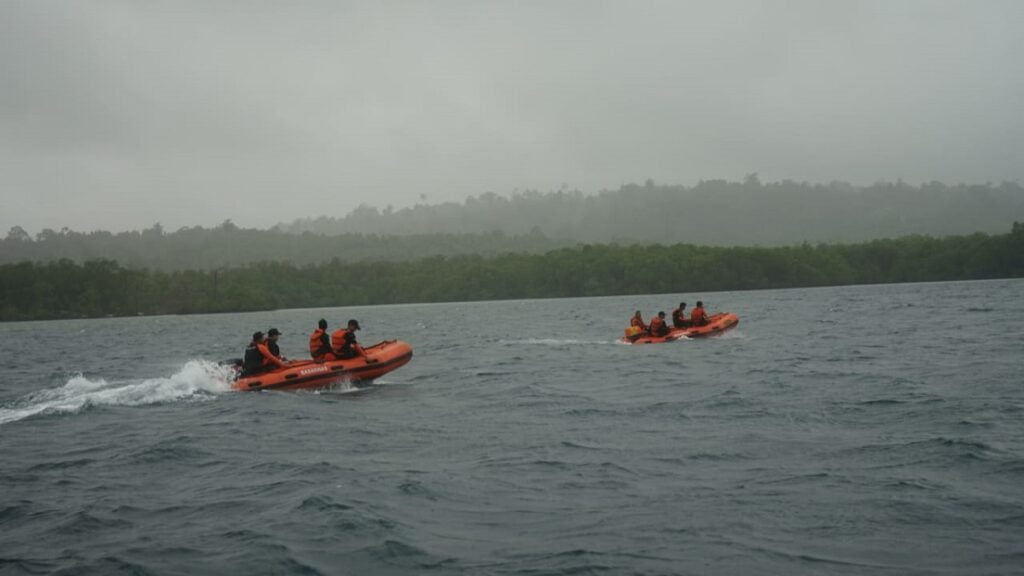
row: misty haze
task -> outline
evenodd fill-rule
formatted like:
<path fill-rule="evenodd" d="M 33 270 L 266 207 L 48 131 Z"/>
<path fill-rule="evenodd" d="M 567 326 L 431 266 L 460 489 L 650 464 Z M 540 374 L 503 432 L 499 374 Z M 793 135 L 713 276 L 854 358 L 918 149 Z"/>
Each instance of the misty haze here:
<path fill-rule="evenodd" d="M 3 0 L 0 8 L 0 574 L 553 576 L 662 574 L 863 576 L 1024 574 L 1024 391 L 1021 364 L 1024 339 L 1024 1 L 1008 0 L 440 1 Z"/>

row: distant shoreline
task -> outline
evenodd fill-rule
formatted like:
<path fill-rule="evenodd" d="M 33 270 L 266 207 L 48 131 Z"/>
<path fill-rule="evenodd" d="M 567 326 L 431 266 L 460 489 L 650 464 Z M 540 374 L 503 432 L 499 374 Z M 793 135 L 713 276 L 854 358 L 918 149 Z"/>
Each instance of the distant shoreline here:
<path fill-rule="evenodd" d="M 334 262 L 302 266 L 281 262 L 265 262 L 216 270 L 164 271 L 126 267 L 112 260 L 29 262 L 0 265 L 0 321 L 10 321 L 246 312 L 282 309 L 416 303 L 679 293 L 1024 277 L 1024 224 L 1015 223 L 1010 233 L 999 235 L 978 234 L 940 238 L 913 236 L 854 244 L 806 244 L 775 248 L 741 247 L 730 248 L 687 245 L 585 245 L 538 254 L 508 253 L 491 257 L 472 255 L 426 258 L 413 261 Z"/>

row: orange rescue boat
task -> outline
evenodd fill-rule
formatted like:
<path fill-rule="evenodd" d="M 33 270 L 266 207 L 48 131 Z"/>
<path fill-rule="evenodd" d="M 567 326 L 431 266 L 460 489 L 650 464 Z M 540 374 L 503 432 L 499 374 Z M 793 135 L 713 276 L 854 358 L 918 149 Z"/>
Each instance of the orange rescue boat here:
<path fill-rule="evenodd" d="M 395 340 L 389 340 L 363 348 L 367 355 L 349 359 L 318 362 L 311 360 L 290 361 L 285 367 L 250 376 L 237 378 L 232 384 L 232 389 L 245 391 L 266 390 L 290 390 L 324 388 L 343 382 L 368 382 L 395 370 L 409 362 L 412 356 L 411 346 L 406 342 Z"/>
<path fill-rule="evenodd" d="M 671 329 L 667 335 L 658 337 L 645 334 L 634 339 L 625 336 L 620 338 L 621 342 L 633 344 L 643 344 L 668 342 L 684 338 L 698 338 L 718 335 L 736 326 L 739 322 L 738 315 L 731 313 L 719 313 L 709 316 L 709 324 L 699 326 Z"/>

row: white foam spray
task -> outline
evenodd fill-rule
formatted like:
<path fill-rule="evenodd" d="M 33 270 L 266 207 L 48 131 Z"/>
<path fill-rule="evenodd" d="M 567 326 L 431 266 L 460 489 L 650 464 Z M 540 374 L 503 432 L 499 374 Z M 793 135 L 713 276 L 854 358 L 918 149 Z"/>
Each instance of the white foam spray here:
<path fill-rule="evenodd" d="M 155 378 L 138 381 L 108 382 L 103 379 L 91 380 L 80 375 L 73 377 L 63 386 L 30 393 L 7 406 L 0 407 L 0 425 L 40 414 L 63 413 L 76 413 L 90 406 L 107 405 L 133 406 L 193 399 L 208 399 L 217 394 L 230 391 L 230 368 L 206 361 L 194 360 L 186 363 L 179 372 L 167 378 Z"/>

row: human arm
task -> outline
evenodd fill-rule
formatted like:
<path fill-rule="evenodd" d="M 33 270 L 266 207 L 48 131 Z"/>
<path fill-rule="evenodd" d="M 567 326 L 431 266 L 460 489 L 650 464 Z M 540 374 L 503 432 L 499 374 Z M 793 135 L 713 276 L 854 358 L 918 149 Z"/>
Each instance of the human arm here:
<path fill-rule="evenodd" d="M 285 362 L 273 354 L 272 354 L 265 343 L 260 343 L 256 345 L 263 359 L 263 364 L 273 364 L 279 367 L 285 367 Z"/>

